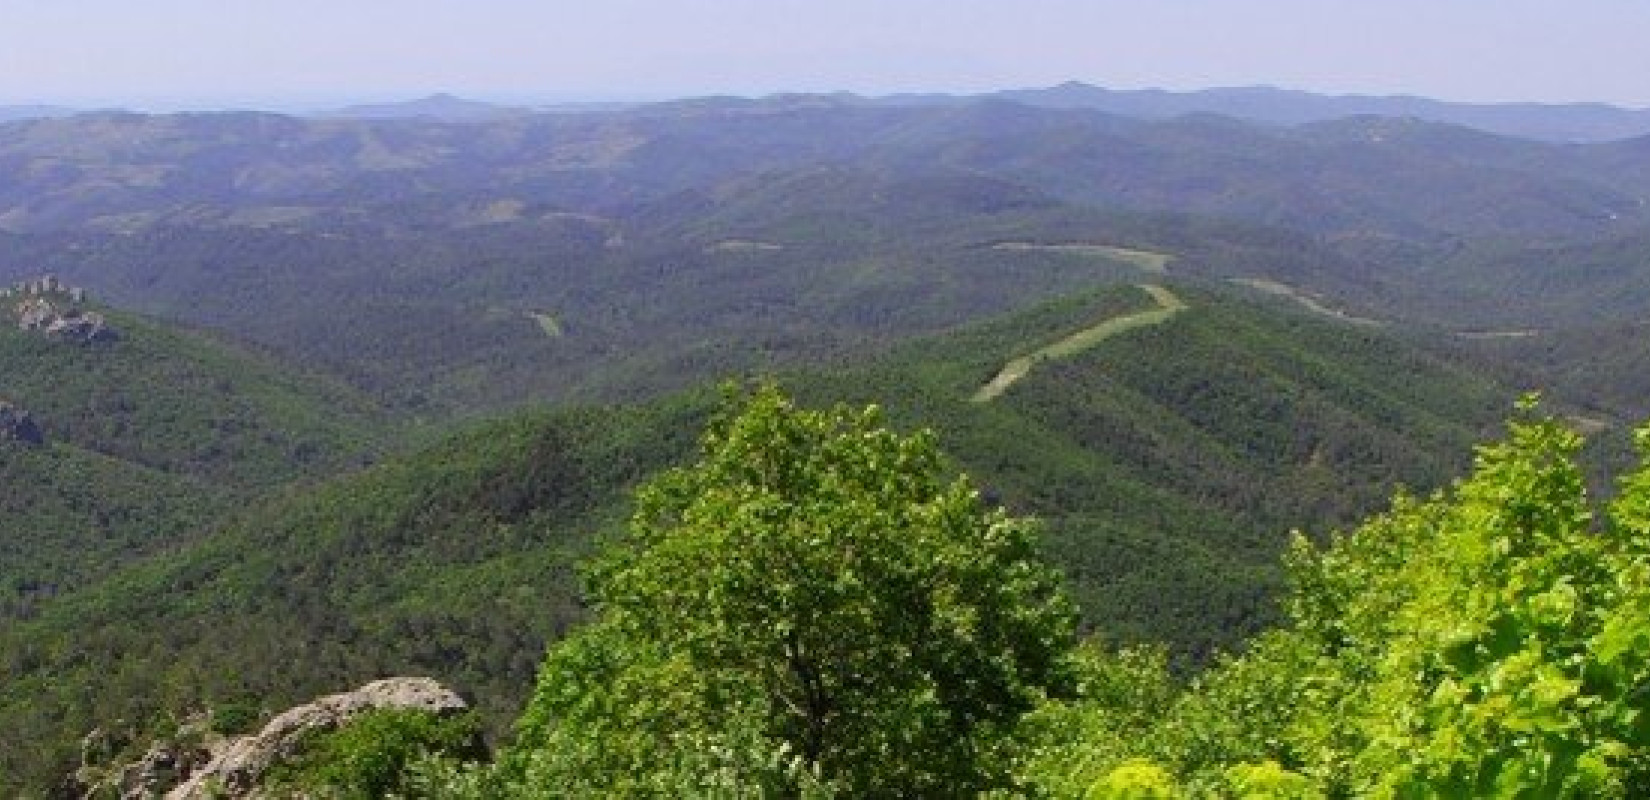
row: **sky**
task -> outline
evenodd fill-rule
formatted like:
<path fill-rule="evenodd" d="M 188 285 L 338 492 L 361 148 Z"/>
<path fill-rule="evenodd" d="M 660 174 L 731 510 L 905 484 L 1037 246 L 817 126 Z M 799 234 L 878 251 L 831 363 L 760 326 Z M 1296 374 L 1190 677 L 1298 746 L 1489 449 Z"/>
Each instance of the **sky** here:
<path fill-rule="evenodd" d="M 712 94 L 758 95 L 785 91 L 968 92 L 1050 85 L 1071 80 L 1124 89 L 1267 85 L 1332 93 L 1411 94 L 1461 101 L 1604 102 L 1650 108 L 1650 0 L 804 0 L 5 0 L 0 0 L 0 104 L 45 103 L 143 108 L 282 107 L 403 99 L 439 92 L 510 102 L 653 99 Z"/>

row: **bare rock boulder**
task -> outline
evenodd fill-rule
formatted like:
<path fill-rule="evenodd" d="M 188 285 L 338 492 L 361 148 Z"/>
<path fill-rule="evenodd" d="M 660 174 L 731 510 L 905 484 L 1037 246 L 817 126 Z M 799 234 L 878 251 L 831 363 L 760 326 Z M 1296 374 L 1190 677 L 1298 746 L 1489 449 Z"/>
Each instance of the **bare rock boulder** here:
<path fill-rule="evenodd" d="M 115 329 L 108 325 L 103 315 L 96 312 L 85 312 L 70 310 L 52 320 L 45 328 L 46 335 L 75 342 L 90 343 L 112 341 L 119 337 Z"/>
<path fill-rule="evenodd" d="M 57 317 L 57 308 L 45 298 L 30 297 L 23 300 L 14 306 L 14 313 L 17 319 L 17 325 L 20 330 L 29 331 L 42 330 L 51 324 Z"/>
<path fill-rule="evenodd" d="M 361 712 L 378 709 L 423 710 L 443 715 L 458 714 L 469 708 L 457 694 L 430 678 L 397 677 L 374 681 L 354 691 L 328 696 L 291 709 L 275 717 L 259 733 L 230 740 L 214 749 L 212 758 L 164 796 L 170 800 L 190 800 L 221 797 L 245 797 L 254 792 L 263 774 L 273 765 L 293 755 L 305 735 L 312 731 L 337 729 Z"/>
<path fill-rule="evenodd" d="M 18 441 L 28 445 L 39 446 L 44 444 L 44 434 L 29 412 L 0 399 L 0 440 Z"/>
<path fill-rule="evenodd" d="M 182 747 L 171 745 L 156 745 L 135 763 L 128 766 L 119 776 L 119 796 L 124 800 L 147 800 L 174 786 L 193 768 L 200 766 L 211 755 L 205 749 Z"/>

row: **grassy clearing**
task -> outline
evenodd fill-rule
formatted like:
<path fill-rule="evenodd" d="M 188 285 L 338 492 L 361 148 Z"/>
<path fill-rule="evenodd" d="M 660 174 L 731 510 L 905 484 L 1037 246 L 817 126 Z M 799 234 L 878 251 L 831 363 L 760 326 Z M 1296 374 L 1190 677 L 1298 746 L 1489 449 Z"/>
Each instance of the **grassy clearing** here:
<path fill-rule="evenodd" d="M 1455 334 L 1459 337 L 1472 340 L 1528 339 L 1540 336 L 1543 332 L 1538 329 L 1520 329 L 1516 330 L 1496 330 L 1462 331 Z"/>
<path fill-rule="evenodd" d="M 718 242 L 706 248 L 707 252 L 719 253 L 772 252 L 784 249 L 783 245 L 770 242 L 751 240 L 731 239 Z"/>
<path fill-rule="evenodd" d="M 1163 286 L 1142 284 L 1139 288 L 1148 293 L 1156 304 L 1156 308 L 1112 318 L 1072 334 L 1032 353 L 1010 360 L 992 380 L 978 390 L 971 398 L 973 402 L 981 403 L 993 400 L 1027 375 L 1036 364 L 1044 361 L 1071 357 L 1094 347 L 1108 339 L 1131 330 L 1163 323 L 1188 307 L 1180 298 Z"/>
<path fill-rule="evenodd" d="M 475 217 L 478 222 L 494 224 L 517 221 L 521 219 L 527 206 L 524 201 L 517 199 L 500 199 L 491 202 L 476 212 Z"/>
<path fill-rule="evenodd" d="M 534 320 L 547 336 L 554 338 L 560 338 L 563 334 L 563 329 L 557 319 L 548 313 L 538 312 L 527 312 L 528 316 Z"/>
<path fill-rule="evenodd" d="M 1168 254 L 1150 251 L 1089 243 L 1057 243 L 1051 244 L 1028 242 L 1003 242 L 993 245 L 993 249 L 1008 251 L 1025 251 L 1048 252 L 1106 259 L 1125 263 L 1154 274 L 1166 274 L 1168 265 L 1174 257 Z"/>
<path fill-rule="evenodd" d="M 1382 326 L 1386 323 L 1379 320 L 1352 315 L 1325 305 L 1316 299 L 1289 285 L 1266 279 L 1252 278 L 1232 278 L 1230 282 L 1248 287 L 1269 294 L 1290 299 L 1310 311 L 1317 314 L 1351 324 L 1367 326 Z"/>

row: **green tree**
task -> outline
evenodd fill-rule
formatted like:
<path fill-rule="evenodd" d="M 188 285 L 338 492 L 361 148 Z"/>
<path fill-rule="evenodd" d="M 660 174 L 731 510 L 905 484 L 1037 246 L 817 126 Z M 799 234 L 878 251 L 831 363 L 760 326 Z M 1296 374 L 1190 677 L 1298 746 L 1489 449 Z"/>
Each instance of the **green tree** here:
<path fill-rule="evenodd" d="M 773 386 L 764 386 L 729 406 L 705 433 L 700 463 L 667 472 L 640 490 L 628 537 L 590 570 L 590 588 L 600 619 L 552 649 L 521 725 L 513 762 L 528 782 L 564 793 L 675 792 L 725 795 L 840 791 L 855 796 L 953 795 L 1002 785 L 1009 772 L 1008 734 L 1020 716 L 1067 683 L 1075 615 L 1055 572 L 1039 562 L 1031 524 L 984 506 L 965 478 L 952 478 L 931 434 L 902 435 L 885 430 L 877 409 L 799 410 Z"/>
<path fill-rule="evenodd" d="M 1029 718 L 1023 770 L 1027 781 L 1064 795 L 1085 784 L 1102 793 L 1155 767 L 1172 776 L 1189 796 L 1360 797 L 1643 797 L 1650 788 L 1650 535 L 1650 465 L 1628 476 L 1607 514 L 1594 513 L 1576 458 L 1581 438 L 1550 419 L 1526 418 L 1511 423 L 1508 440 L 1480 448 L 1474 474 L 1429 500 L 1399 498 L 1392 509 L 1320 548 L 1299 538 L 1290 556 L 1292 626 L 1257 637 L 1241 657 L 1228 658 L 1165 703 L 1156 670 L 1125 653 L 1098 662 L 1092 673 L 1130 676 L 1149 693 L 1120 692 L 1103 681 L 1076 702 L 1051 703 Z M 1650 456 L 1650 427 L 1639 431 L 1640 447 Z M 1152 706 L 1156 714 L 1144 725 L 1140 713 Z"/>
<path fill-rule="evenodd" d="M 1644 691 L 1650 639 L 1641 627 L 1648 539 L 1633 511 L 1650 499 L 1650 471 L 1643 467 L 1628 479 L 1608 515 L 1594 515 L 1576 459 L 1581 438 L 1549 420 L 1515 422 L 1509 441 L 1481 449 L 1476 472 L 1446 500 L 1405 504 L 1317 556 L 1297 556 L 1294 571 L 1301 583 L 1297 615 L 1330 658 L 1312 708 L 1318 723 L 1296 725 L 1304 751 L 1337 754 L 1322 765 L 1323 774 L 1370 793 L 1434 793 L 1485 796 L 1637 796 L 1644 788 L 1644 748 L 1650 744 L 1650 699 Z"/>
<path fill-rule="evenodd" d="M 475 761 L 486 756 L 478 721 L 473 714 L 445 717 L 420 709 L 377 709 L 363 713 L 336 730 L 316 733 L 302 741 L 290 760 L 276 766 L 266 780 L 274 795 L 316 796 L 360 800 L 407 794 L 408 767 L 420 759 L 440 757 L 462 762 Z"/>

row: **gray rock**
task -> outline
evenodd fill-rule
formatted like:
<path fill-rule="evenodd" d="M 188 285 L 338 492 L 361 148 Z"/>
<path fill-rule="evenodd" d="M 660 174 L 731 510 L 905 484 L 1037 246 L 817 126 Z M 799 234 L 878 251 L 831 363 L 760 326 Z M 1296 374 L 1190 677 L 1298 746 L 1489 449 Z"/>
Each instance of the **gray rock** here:
<path fill-rule="evenodd" d="M 210 757 L 210 753 L 204 749 L 161 745 L 155 745 L 138 761 L 124 768 L 119 778 L 119 789 L 122 800 L 149 800 L 178 785 L 181 780 Z"/>
<path fill-rule="evenodd" d="M 0 401 L 0 440 L 12 440 L 35 446 L 44 445 L 44 435 L 29 412 L 5 401 Z"/>
<path fill-rule="evenodd" d="M 18 329 L 26 331 L 42 330 L 57 318 L 57 308 L 47 300 L 31 297 L 19 302 L 14 309 L 18 319 Z"/>
<path fill-rule="evenodd" d="M 219 797 L 246 797 L 254 792 L 262 775 L 274 764 L 292 755 L 305 734 L 311 731 L 336 729 L 361 712 L 376 709 L 417 709 L 447 715 L 463 712 L 469 707 L 458 695 L 432 679 L 401 677 L 374 681 L 354 691 L 325 697 L 289 710 L 275 717 L 256 734 L 231 740 L 215 750 L 211 759 L 164 795 L 169 800 L 192 800 Z"/>
<path fill-rule="evenodd" d="M 67 340 L 87 343 L 112 341 L 118 338 L 117 332 L 107 324 L 103 316 L 96 312 L 84 312 L 71 310 L 64 313 L 49 323 L 45 328 L 47 335 Z"/>
<path fill-rule="evenodd" d="M 71 308 L 61 308 L 49 300 L 39 297 L 28 297 L 16 304 L 14 310 L 19 330 L 41 332 L 53 338 L 80 343 L 89 343 L 113 341 L 119 338 L 118 331 L 109 325 L 101 313 Z"/>

